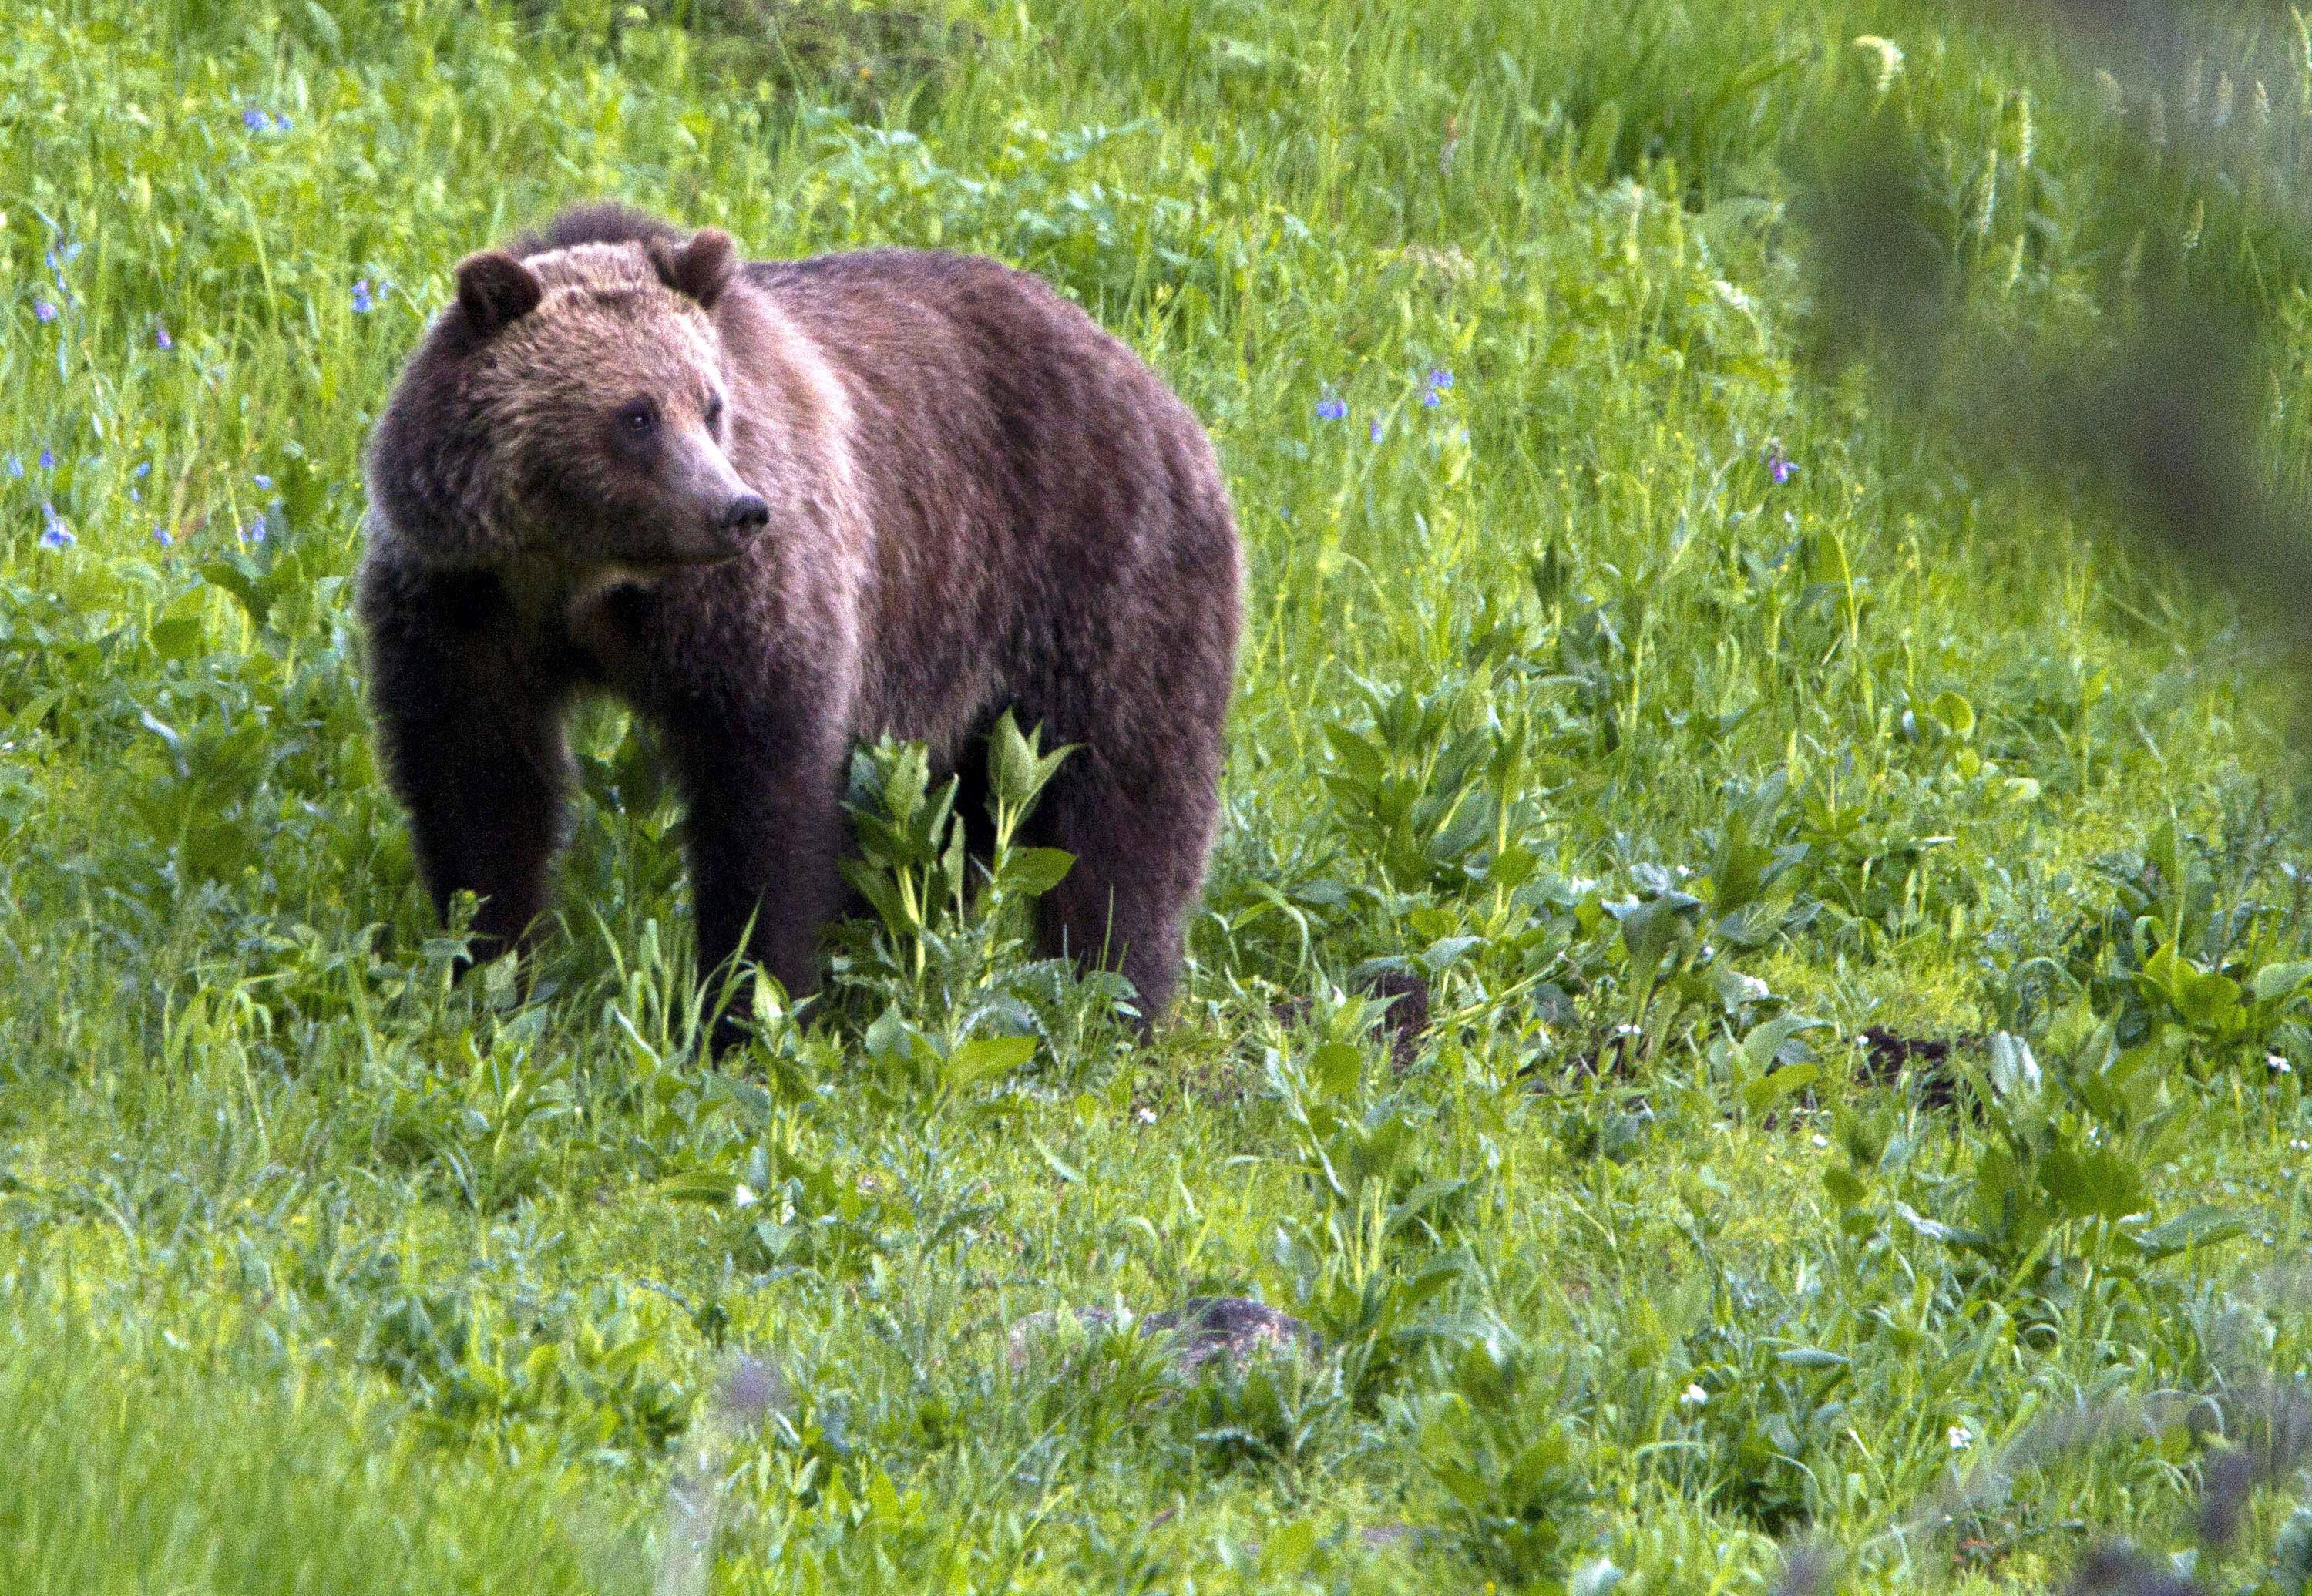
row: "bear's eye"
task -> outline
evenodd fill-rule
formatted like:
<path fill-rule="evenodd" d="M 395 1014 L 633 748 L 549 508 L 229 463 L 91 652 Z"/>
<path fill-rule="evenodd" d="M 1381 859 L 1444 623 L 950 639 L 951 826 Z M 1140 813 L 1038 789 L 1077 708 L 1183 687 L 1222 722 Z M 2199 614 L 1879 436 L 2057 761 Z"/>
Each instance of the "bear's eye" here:
<path fill-rule="evenodd" d="M 719 432 L 724 411 L 724 402 L 720 395 L 709 396 L 705 408 L 704 417 L 705 422 L 710 432 Z"/>
<path fill-rule="evenodd" d="M 655 406 L 645 400 L 636 400 L 625 407 L 618 412 L 617 422 L 622 430 L 630 436 L 637 438 L 648 437 L 655 429 L 659 420 Z"/>

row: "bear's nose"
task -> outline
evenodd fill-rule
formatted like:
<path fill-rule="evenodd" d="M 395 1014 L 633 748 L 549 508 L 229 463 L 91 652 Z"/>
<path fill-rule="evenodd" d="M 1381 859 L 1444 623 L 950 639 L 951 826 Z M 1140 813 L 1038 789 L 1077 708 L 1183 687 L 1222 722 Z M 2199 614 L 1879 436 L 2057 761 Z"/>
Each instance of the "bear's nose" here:
<path fill-rule="evenodd" d="M 768 523 L 769 511 L 766 502 L 758 495 L 745 494 L 732 499 L 724 505 L 720 521 L 721 529 L 726 531 L 749 532 L 758 531 Z"/>

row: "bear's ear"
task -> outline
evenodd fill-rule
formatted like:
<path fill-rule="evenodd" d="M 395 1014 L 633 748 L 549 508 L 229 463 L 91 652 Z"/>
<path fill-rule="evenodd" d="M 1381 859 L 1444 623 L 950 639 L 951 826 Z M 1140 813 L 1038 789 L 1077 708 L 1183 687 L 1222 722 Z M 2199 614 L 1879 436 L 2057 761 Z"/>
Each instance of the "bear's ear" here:
<path fill-rule="evenodd" d="M 458 302 L 475 332 L 486 337 L 536 309 L 543 296 L 543 285 L 526 265 L 503 250 L 491 250 L 469 256 L 456 267 Z"/>
<path fill-rule="evenodd" d="M 649 249 L 655 268 L 667 286 L 711 309 L 727 285 L 737 266 L 736 248 L 729 233 L 710 227 L 700 231 L 679 247 L 662 239 L 652 241 Z"/>

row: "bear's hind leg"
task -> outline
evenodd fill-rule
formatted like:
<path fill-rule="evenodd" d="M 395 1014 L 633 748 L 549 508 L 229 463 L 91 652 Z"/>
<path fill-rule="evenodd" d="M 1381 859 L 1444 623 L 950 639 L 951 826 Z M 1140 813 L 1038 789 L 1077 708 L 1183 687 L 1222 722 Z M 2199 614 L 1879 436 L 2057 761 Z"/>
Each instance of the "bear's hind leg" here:
<path fill-rule="evenodd" d="M 1119 970 L 1135 987 L 1144 1024 L 1153 1024 L 1169 1010 L 1178 984 L 1186 921 L 1197 899 L 1217 817 L 1217 797 L 1210 776 L 1194 759 L 1171 767 L 1117 766 L 1091 748 L 1079 748 L 1055 776 L 1030 822 L 1034 841 L 1069 851 L 1076 863 L 1039 904 L 1039 951 L 1046 957 L 1066 956 L 1082 965 Z"/>

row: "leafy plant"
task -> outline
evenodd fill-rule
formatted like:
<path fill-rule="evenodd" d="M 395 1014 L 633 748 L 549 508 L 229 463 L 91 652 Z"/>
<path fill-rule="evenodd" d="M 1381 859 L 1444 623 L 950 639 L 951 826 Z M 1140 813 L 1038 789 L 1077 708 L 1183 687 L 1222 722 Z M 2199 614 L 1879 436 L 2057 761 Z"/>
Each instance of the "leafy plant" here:
<path fill-rule="evenodd" d="M 912 982 L 920 998 L 933 962 L 954 963 L 968 945 L 983 967 L 1012 944 L 989 941 L 1012 929 L 1005 910 L 1039 896 L 1062 881 L 1073 860 L 1061 850 L 1017 846 L 1018 829 L 1069 750 L 1043 756 L 1006 710 L 989 735 L 987 749 L 992 845 L 978 882 L 969 875 L 966 826 L 953 810 L 960 777 L 950 776 L 934 794 L 930 788 L 928 754 L 920 744 L 903 745 L 888 739 L 854 754 L 847 808 L 854 820 L 859 856 L 843 861 L 844 876 L 869 902 L 880 922 L 882 938 L 866 946 L 880 974 Z"/>
<path fill-rule="evenodd" d="M 1515 839 L 1530 822 L 1530 808 L 1517 790 L 1527 751 L 1524 728 L 1496 723 L 1480 679 L 1450 678 L 1430 691 L 1358 679 L 1354 684 L 1368 713 L 1362 725 L 1336 720 L 1324 728 L 1334 759 L 1324 777 L 1352 851 L 1371 863 L 1388 889 L 1400 893 L 1463 893 L 1490 886 L 1511 892 L 1531 875 L 1537 860 Z"/>
<path fill-rule="evenodd" d="M 403 1289 L 361 1333 L 363 1359 L 389 1372 L 420 1394 L 433 1420 L 448 1434 L 485 1428 L 515 1438 L 541 1427 L 559 1428 L 596 1446 L 621 1446 L 652 1453 L 678 1431 L 687 1411 L 686 1394 L 651 1368 L 658 1340 L 613 1288 L 562 1295 L 535 1306 L 530 1314 L 506 1313 L 469 1287 Z"/>
<path fill-rule="evenodd" d="M 1463 1341 L 1449 1365 L 1444 1388 L 1392 1405 L 1409 1451 L 1445 1494 L 1449 1526 L 1467 1556 L 1516 1585 L 1530 1585 L 1562 1575 L 1572 1551 L 1583 1541 L 1592 1495 L 1572 1428 L 1557 1412 L 1558 1396 L 1537 1371 L 1531 1354 L 1499 1325 Z"/>
<path fill-rule="evenodd" d="M 2122 1048 L 2115 1019 L 2097 1019 L 2082 999 L 2063 1011 L 2044 1040 L 2055 1063 L 2044 1070 L 2029 1044 L 2008 1032 L 1990 1039 L 1988 1065 L 1968 1075 L 1990 1134 L 1983 1143 L 1961 1141 L 1956 1175 L 1935 1182 L 1911 1172 L 1896 1186 L 1943 1216 L 1934 1218 L 1899 1196 L 1887 1205 L 1881 1223 L 1899 1223 L 1973 1261 L 1993 1293 L 2011 1302 L 2036 1337 L 2047 1339 L 2094 1293 L 2171 1256 L 2236 1238 L 2246 1228 L 2239 1215 L 2207 1204 L 2158 1220 L 2150 1182 L 2189 1146 L 2199 1111 L 2198 1094 L 2178 1080 L 2172 1052 L 2153 1043 Z M 1850 1210 L 1864 1201 L 1870 1188 L 1858 1169 L 1828 1171 L 1832 1193 Z M 1870 1140 L 1848 1141 L 1856 1164 L 1884 1165 L 1887 1155 Z"/>
<path fill-rule="evenodd" d="M 1024 845 L 1020 837 L 1038 798 L 1071 750 L 1040 751 L 1038 736 L 1021 733 L 1007 710 L 987 736 L 987 834 L 985 857 L 974 858 L 965 817 L 955 812 L 959 776 L 932 788 L 926 750 L 887 740 L 854 755 L 848 805 L 857 837 L 857 855 L 842 862 L 845 876 L 875 911 L 875 925 L 849 931 L 836 969 L 853 999 L 881 1000 L 882 1008 L 863 1034 L 866 1053 L 887 1089 L 916 1096 L 935 1109 L 1027 1064 L 1046 1023 L 1031 996 L 1051 995 L 1057 964 L 1029 964 L 1020 956 L 1034 901 L 1063 881 L 1073 860 L 1064 850 Z M 1081 987 L 1096 1004 L 1121 1007 L 1125 988 L 1119 977 L 1095 975 Z"/>
<path fill-rule="evenodd" d="M 1755 1334 L 1723 1311 L 1713 1323 L 1686 1337 L 1686 1353 L 1692 1365 L 1684 1405 L 1693 1425 L 1713 1450 L 1721 1488 L 1763 1528 L 1779 1535 L 1806 1521 L 1815 1511 L 1817 1477 L 1834 1469 L 1846 1436 L 1853 1380 L 1852 1360 L 1839 1352 L 1795 1341 L 1785 1335 Z"/>
<path fill-rule="evenodd" d="M 1354 1403 L 1369 1404 L 1402 1374 L 1418 1351 L 1450 1331 L 1435 1305 L 1467 1276 L 1470 1260 L 1450 1243 L 1458 1216 L 1475 1195 L 1472 1175 L 1441 1171 L 1423 1119 L 1408 1103 L 1372 1098 L 1363 1088 L 1366 1057 L 1340 1033 L 1359 1035 L 1369 1007 L 1360 999 L 1342 1005 L 1330 1024 L 1336 1034 L 1315 1048 L 1305 1062 L 1277 1051 L 1268 1055 L 1269 1083 L 1294 1131 L 1295 1164 L 1322 1203 L 1314 1219 L 1290 1219 L 1277 1227 L 1271 1252 L 1301 1311 L 1336 1350 L 1344 1388 Z"/>
<path fill-rule="evenodd" d="M 2121 901 L 2071 950 L 2063 971 L 2098 1008 L 2115 1013 L 2122 1040 L 2163 1044 L 2204 1074 L 2229 1068 L 2261 1069 L 2276 1051 L 2312 1059 L 2305 1022 L 2307 998 L 2312 995 L 2312 960 L 2288 956 L 2302 951 L 2294 915 L 2250 899 L 2243 880 L 2219 880 L 2204 840 L 2187 834 L 2170 820 L 2156 830 L 2143 856 L 2106 859 L 2103 873 Z"/>
<path fill-rule="evenodd" d="M 1705 874 L 1684 883 L 1662 866 L 1642 866 L 1635 872 L 1640 895 L 1601 906 L 1618 925 L 1624 956 L 1624 1033 L 1639 1039 L 1633 1063 L 1642 1062 L 1684 1035 L 1692 1015 L 1717 1007 L 1733 1013 L 1763 995 L 1734 966 L 1738 956 L 1767 946 L 1804 918 L 1805 910 L 1795 903 L 1793 871 L 1807 856 L 1806 844 L 1782 842 L 1786 778 L 1778 771 L 1749 791 L 1733 790 L 1720 824 L 1703 835 L 1711 851 Z M 1787 1034 L 1766 1050 L 1773 1056 L 1790 1045 Z"/>
<path fill-rule="evenodd" d="M 1336 1386 L 1300 1355 L 1268 1354 L 1244 1359 L 1216 1357 L 1181 1397 L 1171 1430 L 1188 1456 L 1214 1473 L 1258 1469 L 1281 1469 L 1289 1480 L 1297 1466 L 1318 1452 L 1341 1408 Z"/>

